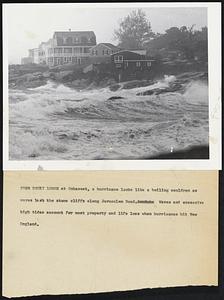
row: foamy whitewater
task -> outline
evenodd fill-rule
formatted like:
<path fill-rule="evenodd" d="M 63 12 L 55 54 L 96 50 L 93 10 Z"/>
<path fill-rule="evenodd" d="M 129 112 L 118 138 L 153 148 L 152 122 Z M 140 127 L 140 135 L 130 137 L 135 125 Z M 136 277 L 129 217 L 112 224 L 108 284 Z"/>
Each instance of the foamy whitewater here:
<path fill-rule="evenodd" d="M 49 81 L 47 85 L 32 89 L 9 91 L 9 154 L 11 160 L 69 160 L 110 159 L 140 159 L 168 152 L 187 148 L 195 145 L 208 144 L 208 86 L 201 82 L 193 82 L 188 85 L 184 94 L 176 92 L 149 96 L 136 96 L 136 94 L 146 90 L 168 86 L 170 81 L 175 80 L 175 76 L 168 76 L 163 80 L 158 82 L 154 85 L 127 90 L 121 89 L 115 92 L 110 91 L 109 88 L 78 91 Z M 111 97 L 124 97 L 124 99 L 107 100 Z"/>

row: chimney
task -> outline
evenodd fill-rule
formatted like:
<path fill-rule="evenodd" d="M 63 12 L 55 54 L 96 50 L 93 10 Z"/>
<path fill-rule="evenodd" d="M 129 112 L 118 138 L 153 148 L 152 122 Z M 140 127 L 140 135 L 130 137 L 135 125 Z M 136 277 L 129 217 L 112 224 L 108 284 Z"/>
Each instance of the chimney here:
<path fill-rule="evenodd" d="M 71 32 L 71 29 L 68 30 Z"/>

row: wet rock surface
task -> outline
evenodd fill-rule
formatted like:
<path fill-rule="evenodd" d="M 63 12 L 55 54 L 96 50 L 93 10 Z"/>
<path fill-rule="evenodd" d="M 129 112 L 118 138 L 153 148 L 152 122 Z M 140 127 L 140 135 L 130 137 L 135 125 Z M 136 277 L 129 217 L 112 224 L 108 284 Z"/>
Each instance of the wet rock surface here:
<path fill-rule="evenodd" d="M 115 100 L 120 99 L 124 99 L 124 97 L 118 96 L 113 96 L 107 99 L 110 100 Z"/>
<path fill-rule="evenodd" d="M 126 90 L 154 85 L 155 81 L 147 79 L 129 81 L 118 83 L 112 77 L 108 76 L 98 79 L 94 76 L 88 75 L 84 75 L 81 68 L 77 68 L 73 66 L 67 66 L 68 69 L 58 68 L 50 69 L 46 66 L 36 65 L 14 65 L 9 67 L 9 88 L 15 89 L 34 88 L 47 84 L 48 81 L 52 81 L 58 84 L 62 84 L 75 89 L 90 89 L 103 88 L 107 87 L 111 91 Z M 167 87 L 151 89 L 145 91 L 137 94 L 138 96 L 153 95 L 157 95 L 169 92 L 183 92 L 185 87 L 189 82 L 197 80 L 202 81 L 208 81 L 208 74 L 205 72 L 186 72 L 175 76 L 175 81 L 170 82 Z"/>
<path fill-rule="evenodd" d="M 138 96 L 154 95 L 158 95 L 166 93 L 173 93 L 175 92 L 184 93 L 186 89 L 187 84 L 188 84 L 193 81 L 207 81 L 208 79 L 208 74 L 203 72 L 190 72 L 188 73 L 184 73 L 174 78 L 176 79 L 170 82 L 169 82 L 167 86 L 158 88 L 149 88 L 151 89 L 135 94 Z"/>

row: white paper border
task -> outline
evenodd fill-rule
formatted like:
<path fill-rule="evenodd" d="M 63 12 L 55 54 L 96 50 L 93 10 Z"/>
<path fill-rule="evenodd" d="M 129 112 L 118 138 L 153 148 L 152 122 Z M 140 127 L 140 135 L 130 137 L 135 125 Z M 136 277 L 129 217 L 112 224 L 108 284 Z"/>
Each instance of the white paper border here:
<path fill-rule="evenodd" d="M 221 169 L 221 3 L 203 2 L 193 3 L 189 2 L 165 3 L 143 3 L 139 2 L 131 3 L 82 3 L 77 4 L 73 3 L 55 3 L 3 4 L 3 170 L 35 170 L 39 169 L 50 170 L 210 170 Z M 40 160 L 30 161 L 15 161 L 9 160 L 9 142 L 9 131 L 8 118 L 9 116 L 8 105 L 8 40 L 7 35 L 8 29 L 6 17 L 7 6 L 26 5 L 58 6 L 87 7 L 103 8 L 142 7 L 190 7 L 206 7 L 208 20 L 208 51 L 209 101 L 209 144 L 210 158 L 206 160 L 114 160 L 59 160 L 46 161 Z"/>

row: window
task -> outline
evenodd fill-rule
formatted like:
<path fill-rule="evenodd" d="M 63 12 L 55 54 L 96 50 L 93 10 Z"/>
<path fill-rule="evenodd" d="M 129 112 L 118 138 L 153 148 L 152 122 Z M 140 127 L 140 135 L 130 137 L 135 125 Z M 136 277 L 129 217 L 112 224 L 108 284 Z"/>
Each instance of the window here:
<path fill-rule="evenodd" d="M 72 43 L 72 39 L 73 38 L 69 37 L 67 39 L 67 44 L 71 45 Z"/>
<path fill-rule="evenodd" d="M 89 53 L 89 48 L 84 47 L 84 53 Z"/>
<path fill-rule="evenodd" d="M 118 55 L 114 56 L 114 61 L 115 63 L 119 63 L 123 62 L 123 56 L 121 55 Z"/>
<path fill-rule="evenodd" d="M 79 43 L 79 38 L 77 37 L 76 36 L 73 40 L 74 43 Z"/>
<path fill-rule="evenodd" d="M 103 56 L 105 51 L 103 50 L 102 50 L 102 54 Z"/>
<path fill-rule="evenodd" d="M 54 48 L 54 53 L 57 54 L 62 53 L 62 48 Z"/>
<path fill-rule="evenodd" d="M 63 39 L 61 37 L 57 37 L 57 45 L 62 45 L 63 43 Z"/>
<path fill-rule="evenodd" d="M 137 61 L 139 62 L 136 62 L 136 67 L 140 67 L 141 66 L 141 62 Z"/>
<path fill-rule="evenodd" d="M 150 67 L 151 66 L 151 62 L 147 62 L 147 66 Z"/>
<path fill-rule="evenodd" d="M 72 53 L 72 48 L 64 48 L 64 53 Z"/>
<path fill-rule="evenodd" d="M 83 44 L 87 44 L 88 42 L 88 41 L 87 37 L 83 36 L 81 38 L 81 43 Z"/>
<path fill-rule="evenodd" d="M 98 51 L 96 50 L 92 50 L 92 55 L 97 55 L 98 53 Z"/>
<path fill-rule="evenodd" d="M 110 50 L 107 50 L 107 55 L 109 55 L 110 54 Z"/>

